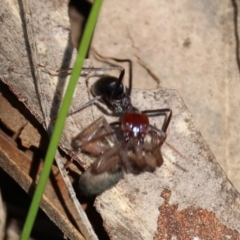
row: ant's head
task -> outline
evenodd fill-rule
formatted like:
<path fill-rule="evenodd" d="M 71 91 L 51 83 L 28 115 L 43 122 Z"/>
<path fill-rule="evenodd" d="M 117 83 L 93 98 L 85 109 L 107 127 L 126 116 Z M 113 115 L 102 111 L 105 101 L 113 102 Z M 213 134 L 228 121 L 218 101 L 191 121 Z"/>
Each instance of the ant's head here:
<path fill-rule="evenodd" d="M 140 113 L 134 112 L 130 112 L 125 114 L 124 115 L 121 122 L 121 127 L 125 137 L 125 140 L 128 141 L 130 140 L 137 141 L 137 143 L 143 143 L 145 137 L 148 132 L 149 128 L 149 120 L 147 115 Z"/>

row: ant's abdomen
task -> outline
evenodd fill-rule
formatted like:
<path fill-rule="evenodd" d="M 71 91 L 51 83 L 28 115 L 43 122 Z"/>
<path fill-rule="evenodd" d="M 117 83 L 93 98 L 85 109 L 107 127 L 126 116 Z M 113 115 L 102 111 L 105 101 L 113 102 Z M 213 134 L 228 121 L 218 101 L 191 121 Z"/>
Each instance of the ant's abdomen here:
<path fill-rule="evenodd" d="M 95 96 L 103 96 L 108 99 L 110 99 L 115 88 L 118 78 L 110 76 L 104 76 L 98 80 L 92 85 L 91 90 L 92 94 Z M 119 99 L 124 93 L 124 87 L 122 83 L 120 83 L 120 85 L 116 93 L 116 99 Z"/>

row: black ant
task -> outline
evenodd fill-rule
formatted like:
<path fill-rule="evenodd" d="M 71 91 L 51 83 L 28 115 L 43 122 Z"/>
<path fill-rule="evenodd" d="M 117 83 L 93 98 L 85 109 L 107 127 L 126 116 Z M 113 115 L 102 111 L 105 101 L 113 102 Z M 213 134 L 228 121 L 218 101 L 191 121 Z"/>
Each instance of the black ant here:
<path fill-rule="evenodd" d="M 116 184 L 123 176 L 123 171 L 135 174 L 139 174 L 146 171 L 153 172 L 156 168 L 161 166 L 163 162 L 163 158 L 161 152 L 161 148 L 167 137 L 166 132 L 172 117 L 172 110 L 168 108 L 152 110 L 141 111 L 133 106 L 130 98 L 132 87 L 132 62 L 128 59 L 123 59 L 109 58 L 116 61 L 129 63 L 129 85 L 127 89 L 123 84 L 123 79 L 125 72 L 124 68 L 120 68 L 120 74 L 119 78 L 108 76 L 103 76 L 94 83 L 91 88 L 91 93 L 95 98 L 91 100 L 75 111 L 69 114 L 72 114 L 100 100 L 111 110 L 113 114 L 118 114 L 121 121 L 113 122 L 109 124 L 105 118 L 101 117 L 87 127 L 72 140 L 72 146 L 75 151 L 83 151 L 96 155 L 97 159 L 86 172 L 80 176 L 79 185 L 81 192 L 85 195 L 97 195 Z M 148 116 L 164 116 L 164 119 L 161 130 L 150 124 Z M 97 55 L 103 58 L 100 54 Z"/>

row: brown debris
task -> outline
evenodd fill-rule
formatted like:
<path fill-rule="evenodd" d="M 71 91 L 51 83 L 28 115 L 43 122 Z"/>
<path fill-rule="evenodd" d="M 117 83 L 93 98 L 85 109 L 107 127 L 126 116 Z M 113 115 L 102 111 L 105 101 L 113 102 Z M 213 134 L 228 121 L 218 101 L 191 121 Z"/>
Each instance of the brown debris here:
<path fill-rule="evenodd" d="M 10 101 L 4 96 L 2 91 L 6 95 L 11 92 L 1 83 L 2 93 L 0 91 L 0 120 L 3 125 L 9 130 L 13 132 L 12 139 L 15 140 L 19 138 L 20 138 L 22 146 L 26 148 L 30 148 L 32 146 L 37 147 L 35 148 L 39 147 L 41 137 L 39 131 L 36 126 L 32 125 L 24 116 L 21 111 L 23 110 L 22 105 L 18 102 L 15 103 L 14 98 Z M 12 100 L 14 104 L 11 103 Z"/>
<path fill-rule="evenodd" d="M 160 214 L 158 220 L 158 225 L 157 232 L 154 238 L 155 240 L 159 239 L 164 240 L 173 239 L 182 239 L 186 240 L 199 239 L 232 239 L 236 240 L 240 238 L 240 234 L 236 230 L 229 228 L 225 225 L 221 223 L 214 213 L 209 211 L 205 209 L 199 208 L 192 206 L 182 210 L 178 210 L 178 205 L 169 203 L 171 195 L 171 191 L 165 188 L 161 195 L 165 202 L 159 207 Z"/>
<path fill-rule="evenodd" d="M 65 235 L 71 239 L 83 239 L 83 236 L 79 232 L 73 225 L 69 220 L 69 215 L 72 215 L 76 224 L 79 220 L 77 215 L 75 211 L 72 207 L 72 202 L 69 196 L 68 191 L 61 178 L 61 174 L 57 175 L 56 174 L 58 170 L 53 165 L 51 181 L 49 181 L 45 190 L 41 204 L 42 209 L 46 212 L 50 219 L 63 231 Z M 42 169 L 42 163 L 32 162 L 30 158 L 16 147 L 12 142 L 5 134 L 0 131 L 0 167 L 6 172 L 28 193 L 32 194 L 33 188 L 36 184 L 32 185 L 34 180 L 38 179 L 39 174 Z M 31 175 L 32 177 L 28 176 Z"/>
<path fill-rule="evenodd" d="M 14 132 L 19 132 L 22 128 L 25 124 L 26 126 L 27 121 L 24 117 L 24 116 L 20 114 L 19 110 L 13 107 L 12 106 L 3 96 L 1 92 L 0 94 L 0 119 L 3 124 L 10 130 Z"/>
<path fill-rule="evenodd" d="M 28 148 L 32 147 L 30 146 L 39 147 L 40 141 L 41 136 L 40 135 L 37 129 L 32 125 L 28 122 L 24 129 L 22 131 L 19 137 L 20 137 L 22 145 L 27 148 Z"/>

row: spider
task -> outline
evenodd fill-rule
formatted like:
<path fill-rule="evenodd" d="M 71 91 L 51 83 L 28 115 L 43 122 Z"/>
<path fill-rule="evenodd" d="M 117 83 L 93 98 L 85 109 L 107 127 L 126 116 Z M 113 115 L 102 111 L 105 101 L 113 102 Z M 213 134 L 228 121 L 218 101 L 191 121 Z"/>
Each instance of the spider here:
<path fill-rule="evenodd" d="M 169 108 L 141 111 L 132 105 L 131 101 L 132 79 L 132 62 L 128 59 L 124 59 L 110 58 L 116 61 L 129 63 L 129 85 L 127 89 L 122 83 L 125 72 L 124 68 L 119 68 L 120 74 L 118 78 L 111 76 L 103 76 L 94 83 L 91 87 L 91 92 L 94 98 L 70 114 L 72 114 L 98 101 L 103 102 L 113 113 L 119 116 L 119 121 L 109 123 L 103 116 L 93 122 L 75 137 L 72 140 L 72 148 L 76 151 L 80 151 L 89 153 L 95 155 L 97 158 L 87 171 L 80 176 L 79 185 L 82 194 L 88 196 L 93 195 L 97 195 L 116 184 L 123 177 L 124 172 L 138 174 L 146 171 L 153 172 L 156 168 L 161 166 L 163 162 L 163 158 L 161 152 L 161 147 L 165 141 L 167 136 L 166 132 L 172 117 L 172 110 Z M 164 116 L 164 119 L 161 130 L 150 124 L 149 116 Z"/>

